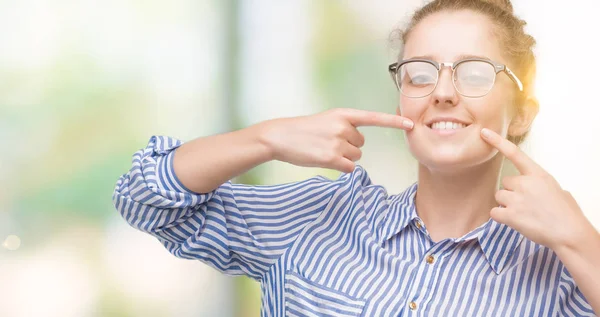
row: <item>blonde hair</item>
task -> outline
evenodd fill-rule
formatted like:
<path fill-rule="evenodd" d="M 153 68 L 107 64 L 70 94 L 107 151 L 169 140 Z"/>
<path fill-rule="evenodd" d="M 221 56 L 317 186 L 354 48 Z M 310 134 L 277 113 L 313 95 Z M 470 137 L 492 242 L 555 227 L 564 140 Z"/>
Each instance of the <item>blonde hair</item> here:
<path fill-rule="evenodd" d="M 424 19 L 432 14 L 444 11 L 470 10 L 485 15 L 496 26 L 494 31 L 500 42 L 503 52 L 511 64 L 511 69 L 523 83 L 523 92 L 518 93 L 515 101 L 517 113 L 522 113 L 526 98 L 534 96 L 534 85 L 536 69 L 536 60 L 533 50 L 536 43 L 535 39 L 524 31 L 526 22 L 515 15 L 510 0 L 434 0 L 416 11 L 405 28 L 395 30 L 392 35 L 400 40 L 403 45 L 409 38 L 414 27 Z M 515 144 L 520 144 L 528 133 L 520 136 L 508 138 Z"/>

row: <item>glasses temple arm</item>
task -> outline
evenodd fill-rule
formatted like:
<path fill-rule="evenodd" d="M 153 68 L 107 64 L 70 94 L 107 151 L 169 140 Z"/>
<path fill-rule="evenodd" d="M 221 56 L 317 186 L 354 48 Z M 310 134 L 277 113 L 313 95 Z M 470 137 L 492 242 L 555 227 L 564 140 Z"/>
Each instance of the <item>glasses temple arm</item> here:
<path fill-rule="evenodd" d="M 504 72 L 518 85 L 519 91 L 523 91 L 523 85 L 519 78 L 511 71 L 508 67 L 504 66 Z"/>

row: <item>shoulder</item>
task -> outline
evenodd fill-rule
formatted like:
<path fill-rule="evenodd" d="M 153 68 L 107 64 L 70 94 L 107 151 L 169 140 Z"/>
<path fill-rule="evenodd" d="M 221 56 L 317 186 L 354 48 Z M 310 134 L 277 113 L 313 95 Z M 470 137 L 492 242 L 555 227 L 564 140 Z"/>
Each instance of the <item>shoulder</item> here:
<path fill-rule="evenodd" d="M 338 179 L 341 183 L 337 194 L 337 199 L 334 198 L 333 206 L 337 206 L 349 199 L 348 210 L 358 214 L 363 214 L 371 226 L 373 231 L 379 232 L 379 228 L 387 222 L 392 220 L 395 222 L 401 219 L 408 219 L 413 210 L 410 206 L 416 190 L 416 182 L 398 194 L 391 195 L 384 186 L 374 183 L 365 168 L 357 164 L 354 170 L 350 173 L 342 173 Z"/>
<path fill-rule="evenodd" d="M 344 182 L 358 183 L 363 186 L 367 186 L 372 185 L 371 179 L 367 171 L 362 165 L 356 164 L 354 170 L 349 173 L 341 173 L 338 179 Z"/>
<path fill-rule="evenodd" d="M 357 163 L 353 171 L 349 173 L 343 173 L 338 177 L 337 181 L 341 183 L 340 190 L 346 192 L 360 192 L 371 195 L 375 193 L 379 196 L 387 198 L 388 194 L 386 188 L 379 184 L 375 184 L 372 180 L 366 168 L 358 164 Z"/>
<path fill-rule="evenodd" d="M 357 164 L 356 165 L 353 171 L 349 173 L 341 173 L 336 181 L 340 183 L 340 190 L 345 191 L 352 191 L 354 192 L 359 191 L 367 194 L 370 196 L 375 195 L 386 200 L 390 203 L 405 205 L 410 205 L 414 203 L 413 199 L 418 185 L 416 181 L 399 192 L 394 194 L 389 194 L 388 190 L 385 186 L 373 182 L 366 168 Z"/>

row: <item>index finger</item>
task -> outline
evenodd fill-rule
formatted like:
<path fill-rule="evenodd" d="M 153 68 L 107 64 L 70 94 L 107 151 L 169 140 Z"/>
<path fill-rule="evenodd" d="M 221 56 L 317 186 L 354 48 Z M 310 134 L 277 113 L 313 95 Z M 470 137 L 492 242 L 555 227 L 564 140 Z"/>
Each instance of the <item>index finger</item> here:
<path fill-rule="evenodd" d="M 358 109 L 343 109 L 343 115 L 354 127 L 363 126 L 374 126 L 383 127 L 398 128 L 406 130 L 410 130 L 414 125 L 411 120 L 401 116 L 386 113 L 362 110 Z"/>
<path fill-rule="evenodd" d="M 521 151 L 519 147 L 490 129 L 485 128 L 480 132 L 484 140 L 497 149 L 508 159 L 512 162 L 519 171 L 524 175 L 537 175 L 546 174 L 545 170 L 522 151 Z"/>

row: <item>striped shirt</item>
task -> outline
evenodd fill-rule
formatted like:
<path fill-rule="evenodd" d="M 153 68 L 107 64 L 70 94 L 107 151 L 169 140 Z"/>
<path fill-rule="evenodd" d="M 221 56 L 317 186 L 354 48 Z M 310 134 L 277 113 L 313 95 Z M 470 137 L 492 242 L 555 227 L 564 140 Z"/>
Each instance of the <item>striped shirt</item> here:
<path fill-rule="evenodd" d="M 509 227 L 491 220 L 463 236 L 434 242 L 416 211 L 414 200 L 418 183 L 414 184 L 400 194 L 390 195 L 382 186 L 373 184 L 364 168 L 358 165 L 352 173 L 343 173 L 335 181 L 318 175 L 303 181 L 276 185 L 253 186 L 226 182 L 210 193 L 196 193 L 184 187 L 173 171 L 173 150 L 182 144 L 178 139 L 154 136 L 145 148 L 134 153 L 131 170 L 120 177 L 116 184 L 113 199 L 116 208 L 130 225 L 154 236 L 174 255 L 181 258 L 199 260 L 226 274 L 249 276 L 261 283 L 261 316 L 595 316 L 592 310 L 567 270 L 552 250 L 529 240 Z"/>

